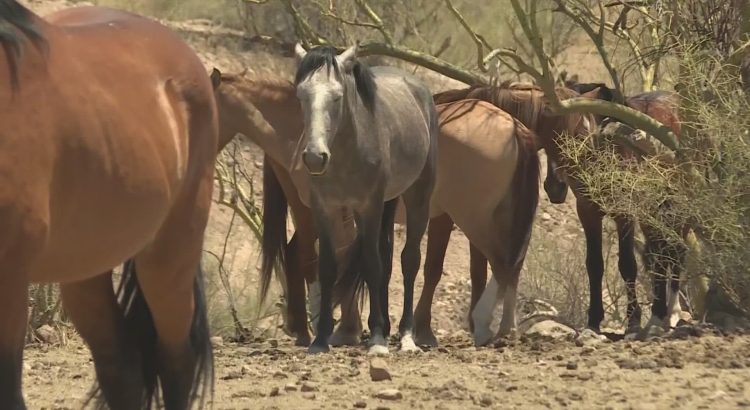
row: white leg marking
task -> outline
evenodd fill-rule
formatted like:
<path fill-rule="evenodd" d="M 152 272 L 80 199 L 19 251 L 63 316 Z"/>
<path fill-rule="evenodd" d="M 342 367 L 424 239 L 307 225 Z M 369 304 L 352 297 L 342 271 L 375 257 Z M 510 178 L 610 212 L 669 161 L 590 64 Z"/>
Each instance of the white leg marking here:
<path fill-rule="evenodd" d="M 504 298 L 503 312 L 498 334 L 498 336 L 507 336 L 517 329 L 516 311 L 517 295 L 517 286 L 507 286 Z"/>
<path fill-rule="evenodd" d="M 500 291 L 500 287 L 493 275 L 486 287 L 472 313 L 472 318 L 474 325 L 474 338 L 476 346 L 481 346 L 487 344 L 492 338 L 492 334 L 490 328 L 494 312 L 501 298 Z"/>
<path fill-rule="evenodd" d="M 318 324 L 321 306 L 321 296 L 320 281 L 312 282 L 308 287 L 308 304 L 311 317 L 312 328 L 313 334 L 317 336 L 317 326 Z"/>
<path fill-rule="evenodd" d="M 673 293 L 671 286 L 667 290 L 668 299 L 667 308 L 668 308 L 666 317 L 667 319 L 665 325 L 671 328 L 676 326 L 680 319 L 680 313 L 682 312 L 679 300 L 679 291 Z"/>
<path fill-rule="evenodd" d="M 389 350 L 387 346 L 378 345 L 374 345 L 369 348 L 368 352 L 368 356 L 376 356 L 387 355 L 389 354 Z"/>
<path fill-rule="evenodd" d="M 401 343 L 400 352 L 417 352 L 421 353 L 422 351 L 415 343 L 411 332 L 406 332 L 401 338 Z"/>

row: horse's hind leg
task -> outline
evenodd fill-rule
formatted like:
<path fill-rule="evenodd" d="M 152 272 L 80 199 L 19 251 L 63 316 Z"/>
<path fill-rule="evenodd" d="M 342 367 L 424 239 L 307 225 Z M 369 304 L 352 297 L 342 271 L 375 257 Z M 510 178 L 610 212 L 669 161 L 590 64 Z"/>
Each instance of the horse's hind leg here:
<path fill-rule="evenodd" d="M 478 303 L 487 285 L 487 267 L 488 261 L 484 254 L 473 244 L 470 241 L 470 266 L 471 288 L 471 299 L 469 313 L 469 329 L 473 332 L 475 327 L 471 313 Z"/>
<path fill-rule="evenodd" d="M 429 220 L 428 231 L 427 248 L 424 269 L 424 286 L 414 314 L 414 338 L 417 345 L 422 346 L 437 346 L 438 342 L 431 327 L 431 309 L 435 292 L 443 272 L 443 267 L 446 251 L 453 228 L 453 222 L 448 214 L 443 214 Z"/>
<path fill-rule="evenodd" d="M 637 268 L 634 252 L 634 235 L 635 227 L 633 221 L 622 217 L 617 217 L 616 222 L 618 232 L 619 254 L 618 265 L 620 273 L 626 285 L 627 303 L 627 316 L 628 322 L 627 333 L 636 332 L 640 329 L 641 315 L 641 310 L 638 304 L 636 290 Z"/>
<path fill-rule="evenodd" d="M 401 255 L 402 271 L 404 283 L 404 301 L 402 317 L 399 326 L 399 332 L 401 339 L 401 351 L 421 351 L 416 345 L 412 337 L 414 327 L 413 310 L 414 285 L 421 261 L 421 253 L 420 244 L 428 225 L 430 200 L 433 184 L 433 175 L 426 170 L 417 182 L 402 195 L 406 211 L 406 241 Z M 430 166 L 424 169 L 429 170 Z"/>
<path fill-rule="evenodd" d="M 94 362 L 98 384 L 104 399 L 112 410 L 141 408 L 144 384 L 141 371 L 142 357 L 134 348 L 132 339 L 135 335 L 129 335 L 125 328 L 124 317 L 115 297 L 111 271 L 90 279 L 61 285 L 61 294 L 64 306 L 77 330 L 91 350 Z"/>
<path fill-rule="evenodd" d="M 0 213 L 2 230 L 0 237 L 0 307 L 0 409 L 20 410 L 25 408 L 22 390 L 22 370 L 23 352 L 27 326 L 29 273 L 28 268 L 38 249 L 43 246 L 47 231 L 44 217 L 47 213 L 37 211 L 33 206 L 29 206 L 23 215 L 5 209 Z M 14 204 L 18 198 L 1 202 L 5 204 Z"/>

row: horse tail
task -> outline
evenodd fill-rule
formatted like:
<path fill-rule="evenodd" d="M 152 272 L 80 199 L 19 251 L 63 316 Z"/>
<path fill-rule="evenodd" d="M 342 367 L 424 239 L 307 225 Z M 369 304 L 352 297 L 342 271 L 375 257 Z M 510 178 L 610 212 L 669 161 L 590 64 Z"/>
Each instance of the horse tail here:
<path fill-rule="evenodd" d="M 518 149 L 518 155 L 512 183 L 512 198 L 513 220 L 511 227 L 511 247 L 510 260 L 513 267 L 518 267 L 524 261 L 530 240 L 535 214 L 537 209 L 539 196 L 539 187 L 540 163 L 536 149 L 534 133 L 526 127 L 518 120 L 514 119 L 515 137 Z"/>
<path fill-rule="evenodd" d="M 151 409 L 158 400 L 158 339 L 154 321 L 137 279 L 135 260 L 131 259 L 125 262 L 116 295 L 124 316 L 125 332 L 130 337 L 140 356 L 144 389 L 142 397 L 143 402 L 141 408 Z M 199 267 L 194 279 L 194 307 L 192 323 L 189 335 L 190 344 L 195 355 L 195 360 L 192 365 L 193 380 L 190 397 L 190 405 L 199 398 L 201 407 L 206 399 L 213 395 L 214 379 L 214 366 L 204 289 L 203 272 Z M 101 408 L 104 400 L 97 389 L 94 393 L 98 398 Z"/>
<path fill-rule="evenodd" d="M 263 224 L 261 254 L 261 301 L 265 301 L 270 285 L 274 264 L 278 262 L 284 272 L 286 270 L 285 247 L 287 242 L 286 229 L 287 212 L 288 212 L 287 200 L 280 183 L 270 164 L 270 158 L 265 156 L 263 166 L 263 213 L 262 220 Z"/>
<path fill-rule="evenodd" d="M 366 293 L 365 279 L 362 273 L 362 267 L 360 263 L 362 256 L 362 250 L 363 244 L 359 233 L 350 249 L 346 267 L 343 273 L 338 279 L 335 285 L 333 293 L 333 299 L 334 305 L 344 302 L 346 295 L 352 295 L 353 301 L 357 301 L 362 309 Z M 382 280 L 390 279 L 390 275 L 392 270 L 392 265 L 394 242 L 394 220 L 399 198 L 396 198 L 385 203 L 381 220 L 380 241 L 379 247 L 381 255 L 381 266 L 383 275 Z"/>

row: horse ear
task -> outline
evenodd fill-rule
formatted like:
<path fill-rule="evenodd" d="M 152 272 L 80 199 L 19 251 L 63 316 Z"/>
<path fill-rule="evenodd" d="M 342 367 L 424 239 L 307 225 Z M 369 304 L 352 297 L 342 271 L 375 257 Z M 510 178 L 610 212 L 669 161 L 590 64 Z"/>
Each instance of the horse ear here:
<path fill-rule="evenodd" d="M 587 92 L 580 95 L 580 97 L 588 98 L 593 99 L 600 99 L 600 97 L 601 87 L 597 87 Z"/>
<path fill-rule="evenodd" d="M 217 68 L 213 68 L 210 77 L 213 88 L 215 90 L 220 86 L 221 82 L 221 73 Z"/>
<path fill-rule="evenodd" d="M 297 42 L 295 46 L 295 54 L 298 62 L 302 60 L 306 56 L 307 52 L 301 43 Z"/>
<path fill-rule="evenodd" d="M 351 71 L 355 64 L 359 45 L 356 43 L 347 49 L 339 55 L 337 57 L 338 62 L 341 67 L 347 72 Z"/>

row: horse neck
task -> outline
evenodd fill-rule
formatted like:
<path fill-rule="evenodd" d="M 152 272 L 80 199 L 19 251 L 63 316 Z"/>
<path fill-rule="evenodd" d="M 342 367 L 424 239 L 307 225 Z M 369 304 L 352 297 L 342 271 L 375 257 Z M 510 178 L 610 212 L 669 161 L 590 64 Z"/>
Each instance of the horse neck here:
<path fill-rule="evenodd" d="M 260 116 L 254 115 L 247 119 L 253 123 L 247 125 L 258 130 L 254 142 L 260 146 L 268 155 L 288 169 L 304 127 L 303 116 L 292 85 L 281 81 L 266 81 L 259 79 L 247 79 L 238 90 L 244 99 L 250 102 L 258 111 Z"/>

